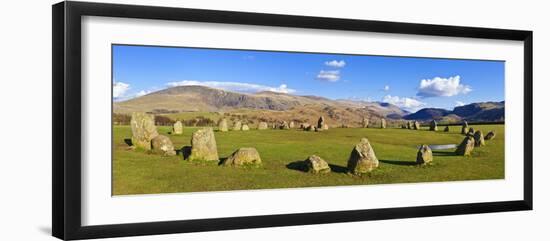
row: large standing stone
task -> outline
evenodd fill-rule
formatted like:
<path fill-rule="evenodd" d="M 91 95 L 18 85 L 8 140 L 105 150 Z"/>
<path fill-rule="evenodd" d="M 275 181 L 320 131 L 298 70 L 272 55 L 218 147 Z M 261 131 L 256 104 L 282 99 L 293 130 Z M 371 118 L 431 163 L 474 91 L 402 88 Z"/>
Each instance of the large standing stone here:
<path fill-rule="evenodd" d="M 410 122 L 412 121 L 407 121 L 407 129 L 412 129 L 412 125 L 414 125 Z"/>
<path fill-rule="evenodd" d="M 362 138 L 360 142 L 355 146 L 350 155 L 347 166 L 349 171 L 352 173 L 357 174 L 365 173 L 369 172 L 378 167 L 379 163 L 378 159 L 377 159 L 374 151 L 369 142 L 367 138 Z"/>
<path fill-rule="evenodd" d="M 463 134 L 463 135 L 467 134 L 467 131 L 469 127 L 468 128 L 468 124 L 467 121 L 464 121 L 462 125 L 461 134 Z"/>
<path fill-rule="evenodd" d="M 260 122 L 258 125 L 258 130 L 264 130 L 268 129 L 268 124 L 265 122 Z"/>
<path fill-rule="evenodd" d="M 469 156 L 473 150 L 475 145 L 475 141 L 473 137 L 469 135 L 467 135 L 463 140 L 459 146 L 457 148 L 455 152 L 458 155 L 465 156 Z"/>
<path fill-rule="evenodd" d="M 156 128 L 154 120 L 154 116 L 141 112 L 133 112 L 132 115 L 130 125 L 131 123 L 132 135 L 132 144 L 136 147 L 141 148 L 147 150 L 151 150 L 151 140 L 159 135 Z"/>
<path fill-rule="evenodd" d="M 259 154 L 255 148 L 249 147 L 245 147 L 247 148 L 240 148 L 234 152 L 231 156 L 226 159 L 223 163 L 224 166 L 245 166 L 243 165 L 250 166 L 257 166 L 261 165 L 261 159 Z"/>
<path fill-rule="evenodd" d="M 449 126 L 447 126 L 444 128 L 444 132 L 449 132 Z"/>
<path fill-rule="evenodd" d="M 325 120 L 323 116 L 320 116 L 319 120 L 318 118 L 317 128 L 318 128 L 322 129 L 325 123 Z"/>
<path fill-rule="evenodd" d="M 240 131 L 242 128 L 242 123 L 241 121 L 237 121 L 234 123 L 233 130 L 236 131 Z"/>
<path fill-rule="evenodd" d="M 192 134 L 191 145 L 191 153 L 187 160 L 194 161 L 194 160 L 201 161 L 215 161 L 219 160 L 219 158 L 217 150 L 217 146 L 214 134 L 212 128 L 204 128 L 196 131 Z"/>
<path fill-rule="evenodd" d="M 243 124 L 242 127 L 242 131 L 248 131 L 249 130 L 249 126 L 247 124 Z"/>
<path fill-rule="evenodd" d="M 290 121 L 289 124 L 289 128 L 292 129 L 295 127 L 295 123 L 292 121 Z"/>
<path fill-rule="evenodd" d="M 175 135 L 182 135 L 183 133 L 183 126 L 182 122 L 178 120 L 178 121 L 175 122 L 173 126 L 173 131 L 171 132 Z"/>
<path fill-rule="evenodd" d="M 414 121 L 413 125 L 413 129 L 415 130 L 419 130 L 420 129 L 420 125 L 418 121 Z"/>
<path fill-rule="evenodd" d="M 386 128 L 386 121 L 383 117 L 381 120 L 381 127 L 382 129 Z"/>
<path fill-rule="evenodd" d="M 437 122 L 434 120 L 433 119 L 430 123 L 430 131 L 436 131 L 438 130 L 437 126 Z"/>
<path fill-rule="evenodd" d="M 363 117 L 362 122 L 362 127 L 364 128 L 368 128 L 369 123 L 369 119 L 365 117 Z"/>
<path fill-rule="evenodd" d="M 417 164 L 427 164 L 433 161 L 433 155 L 431 149 L 428 145 L 422 145 L 419 149 L 417 153 L 417 157 L 416 160 Z"/>
<path fill-rule="evenodd" d="M 226 119 L 224 118 L 220 120 L 218 126 L 218 130 L 222 132 L 227 132 L 228 130 L 228 124 Z"/>
<path fill-rule="evenodd" d="M 483 138 L 486 140 L 490 140 L 494 139 L 496 135 L 494 131 L 489 131 L 485 137 Z"/>
<path fill-rule="evenodd" d="M 314 155 L 313 155 L 311 156 L 310 156 L 304 161 L 307 168 L 307 171 L 315 174 L 322 173 L 327 173 L 331 171 L 330 167 L 327 162 L 318 156 Z"/>
<path fill-rule="evenodd" d="M 167 136 L 161 135 L 157 136 L 151 140 L 151 147 L 153 152 L 161 154 L 165 156 L 172 156 L 176 155 L 176 150 L 175 152 L 173 144 L 171 141 Z"/>
<path fill-rule="evenodd" d="M 474 133 L 475 148 L 476 147 L 484 146 L 485 145 L 483 132 L 480 130 L 479 130 Z"/>

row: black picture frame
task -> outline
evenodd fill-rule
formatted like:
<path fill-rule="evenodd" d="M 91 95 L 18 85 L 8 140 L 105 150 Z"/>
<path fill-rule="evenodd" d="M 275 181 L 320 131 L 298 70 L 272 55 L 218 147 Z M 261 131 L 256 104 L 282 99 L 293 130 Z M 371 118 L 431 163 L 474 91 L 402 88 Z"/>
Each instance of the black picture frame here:
<path fill-rule="evenodd" d="M 52 214 L 52 232 L 55 237 L 65 240 L 176 233 L 299 225 L 421 217 L 511 211 L 532 210 L 533 198 L 532 180 L 533 162 L 532 158 L 533 88 L 532 73 L 533 31 L 497 29 L 408 23 L 282 15 L 176 8 L 82 2 L 59 2 L 52 6 L 52 16 L 53 31 L 52 35 L 53 123 L 52 171 L 53 175 Z M 255 216 L 155 222 L 141 222 L 137 219 L 135 223 L 92 226 L 82 226 L 81 221 L 81 127 L 81 20 L 82 16 L 95 16 L 184 21 L 306 28 L 317 29 L 358 31 L 389 33 L 524 41 L 524 187 L 523 199 L 495 202 L 473 203 L 359 210 Z"/>

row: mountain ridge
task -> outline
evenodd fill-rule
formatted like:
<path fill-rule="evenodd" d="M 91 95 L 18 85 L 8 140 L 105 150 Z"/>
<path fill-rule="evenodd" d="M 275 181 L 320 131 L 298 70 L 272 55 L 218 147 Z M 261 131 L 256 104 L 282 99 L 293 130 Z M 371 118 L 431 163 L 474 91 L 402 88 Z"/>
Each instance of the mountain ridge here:
<path fill-rule="evenodd" d="M 324 97 L 309 95 L 304 96 L 268 91 L 253 93 L 241 93 L 197 85 L 173 87 L 161 90 L 129 100 L 113 103 L 113 111 L 116 113 L 147 112 L 156 114 L 188 112 L 216 112 L 220 113 L 231 112 L 244 113 L 259 118 L 294 118 L 301 121 L 312 121 L 320 116 L 327 116 L 329 122 L 347 125 L 346 123 L 358 124 L 366 117 L 371 118 L 371 122 L 384 118 L 397 121 L 402 120 L 411 120 L 428 121 L 434 119 L 440 121 L 456 122 L 464 120 L 475 121 L 504 121 L 504 102 L 486 102 L 474 103 L 448 110 L 437 108 L 425 108 L 413 113 L 404 110 L 393 104 L 384 102 L 374 102 L 340 99 L 334 100 Z"/>

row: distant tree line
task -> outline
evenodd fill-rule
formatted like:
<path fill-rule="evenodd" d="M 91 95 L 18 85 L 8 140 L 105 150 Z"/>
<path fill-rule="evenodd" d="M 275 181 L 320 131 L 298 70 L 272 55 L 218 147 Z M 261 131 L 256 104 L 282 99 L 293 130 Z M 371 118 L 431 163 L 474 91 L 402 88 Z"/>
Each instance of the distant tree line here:
<path fill-rule="evenodd" d="M 185 120 L 181 120 L 184 126 L 214 126 L 216 125 L 215 121 L 209 118 L 202 116 L 197 116 L 197 117 L 190 119 Z M 114 125 L 130 125 L 131 119 L 131 115 L 125 114 L 113 113 L 112 120 Z M 160 126 L 171 126 L 177 121 L 167 116 L 161 115 L 155 115 L 155 125 Z"/>

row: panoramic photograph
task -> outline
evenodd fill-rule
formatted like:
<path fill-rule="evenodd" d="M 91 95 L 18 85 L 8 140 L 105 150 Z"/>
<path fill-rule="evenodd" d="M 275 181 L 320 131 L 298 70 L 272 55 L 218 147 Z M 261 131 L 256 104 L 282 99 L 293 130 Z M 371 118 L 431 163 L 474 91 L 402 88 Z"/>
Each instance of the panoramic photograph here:
<path fill-rule="evenodd" d="M 112 53 L 112 195 L 124 195 L 321 187 L 410 183 L 495 180 L 505 178 L 505 92 L 505 61 L 484 60 L 294 52 L 129 45 L 113 44 Z"/>

